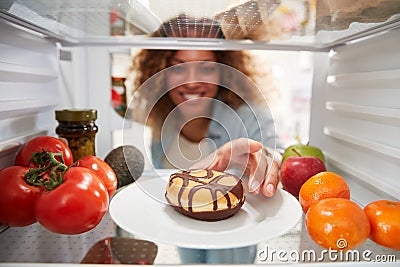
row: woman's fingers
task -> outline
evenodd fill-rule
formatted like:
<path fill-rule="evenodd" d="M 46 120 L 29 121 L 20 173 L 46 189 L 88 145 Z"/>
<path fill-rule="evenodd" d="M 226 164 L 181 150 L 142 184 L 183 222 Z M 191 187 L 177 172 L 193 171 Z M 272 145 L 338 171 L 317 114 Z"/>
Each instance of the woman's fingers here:
<path fill-rule="evenodd" d="M 210 169 L 214 168 L 216 170 L 222 171 L 227 169 L 230 167 L 237 167 L 246 169 L 249 161 L 249 154 L 256 152 L 262 148 L 262 144 L 256 141 L 250 139 L 244 138 L 239 138 L 225 144 L 216 150 L 216 151 L 200 161 L 191 166 L 191 169 L 200 169 L 205 168 Z"/>
<path fill-rule="evenodd" d="M 211 169 L 219 171 L 224 171 L 229 168 L 233 167 L 237 168 L 245 174 L 249 176 L 248 186 L 251 193 L 258 194 L 261 190 L 264 195 L 269 197 L 274 195 L 279 180 L 278 175 L 279 167 L 278 163 L 264 153 L 262 144 L 253 140 L 244 138 L 240 138 L 227 143 L 220 147 L 216 151 L 200 161 L 194 164 L 190 169 Z"/>
<path fill-rule="evenodd" d="M 256 153 L 253 153 L 249 165 L 254 166 L 250 170 L 250 177 L 248 186 L 251 193 L 257 194 L 261 191 L 266 196 L 270 197 L 274 195 L 279 181 L 278 173 L 279 171 L 279 164 L 260 150 Z"/>
<path fill-rule="evenodd" d="M 267 172 L 266 175 L 264 183 L 262 187 L 262 191 L 264 195 L 270 197 L 274 195 L 276 191 L 277 186 L 279 182 L 278 171 L 279 173 L 279 167 L 278 163 L 271 158 L 269 157 L 268 159 L 269 163 L 269 167 Z"/>

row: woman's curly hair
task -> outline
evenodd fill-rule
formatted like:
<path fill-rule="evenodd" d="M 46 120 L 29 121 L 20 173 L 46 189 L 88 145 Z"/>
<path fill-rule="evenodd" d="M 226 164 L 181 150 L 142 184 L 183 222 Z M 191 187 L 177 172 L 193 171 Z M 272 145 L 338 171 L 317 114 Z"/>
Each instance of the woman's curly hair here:
<path fill-rule="evenodd" d="M 163 70 L 169 67 L 169 62 L 171 58 L 178 50 L 167 50 L 143 49 L 134 57 L 130 69 L 135 75 L 133 86 L 133 99 L 135 108 L 131 108 L 131 115 L 134 120 L 146 119 L 145 123 L 152 128 L 153 134 L 159 132 L 163 121 L 175 106 L 166 93 L 166 85 L 163 75 L 157 75 Z M 218 94 L 220 99 L 235 110 L 237 108 L 245 102 L 256 102 L 259 98 L 259 93 L 254 84 L 255 78 L 254 66 L 250 56 L 244 51 L 234 51 L 223 50 L 219 51 L 214 51 L 217 63 L 229 66 L 245 75 L 249 79 L 244 79 L 228 73 L 223 73 L 220 84 L 225 86 L 220 86 Z M 219 24 L 213 20 L 205 18 L 198 20 L 188 17 L 184 15 L 180 15 L 162 24 L 155 32 L 150 35 L 154 38 L 174 37 L 177 38 L 216 38 L 223 39 L 224 37 Z M 146 109 L 148 117 L 143 119 L 143 114 L 136 110 L 141 107 Z M 146 85 L 143 90 L 144 83 Z"/>

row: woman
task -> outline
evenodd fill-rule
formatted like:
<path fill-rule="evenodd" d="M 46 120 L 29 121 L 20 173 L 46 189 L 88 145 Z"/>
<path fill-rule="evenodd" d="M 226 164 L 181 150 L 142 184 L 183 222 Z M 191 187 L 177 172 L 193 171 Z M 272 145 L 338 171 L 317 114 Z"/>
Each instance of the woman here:
<path fill-rule="evenodd" d="M 248 188 L 251 193 L 257 194 L 261 192 L 268 197 L 274 196 L 278 182 L 279 154 L 275 152 L 276 142 L 273 120 L 265 101 L 252 80 L 254 79 L 250 57 L 243 51 L 172 50 L 171 50 L 142 50 L 134 59 L 131 71 L 135 73 L 135 89 L 130 109 L 134 110 L 133 119 L 146 123 L 152 130 L 151 151 L 154 168 L 194 169 L 205 168 L 223 171 L 230 169 L 248 177 Z M 195 21 L 183 16 L 178 16 L 162 25 L 152 36 L 155 37 L 224 38 L 218 23 L 206 19 Z M 249 263 L 254 260 L 255 246 L 234 250 L 201 251 L 181 249 L 181 256 L 189 262 L 193 262 L 193 255 L 199 257 L 197 262 L 220 263 Z M 138 109 L 146 111 L 139 114 Z"/>

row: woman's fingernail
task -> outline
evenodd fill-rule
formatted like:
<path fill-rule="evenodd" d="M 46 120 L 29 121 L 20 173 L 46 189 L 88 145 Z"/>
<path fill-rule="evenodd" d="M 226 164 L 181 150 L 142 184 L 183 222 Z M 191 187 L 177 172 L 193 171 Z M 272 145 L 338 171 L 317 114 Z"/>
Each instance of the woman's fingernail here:
<path fill-rule="evenodd" d="M 274 194 L 275 188 L 272 184 L 268 184 L 266 187 L 266 191 L 272 196 Z"/>
<path fill-rule="evenodd" d="M 251 182 L 251 189 L 250 187 L 251 192 L 254 192 L 258 190 L 261 184 L 260 181 L 252 179 L 254 180 Z"/>

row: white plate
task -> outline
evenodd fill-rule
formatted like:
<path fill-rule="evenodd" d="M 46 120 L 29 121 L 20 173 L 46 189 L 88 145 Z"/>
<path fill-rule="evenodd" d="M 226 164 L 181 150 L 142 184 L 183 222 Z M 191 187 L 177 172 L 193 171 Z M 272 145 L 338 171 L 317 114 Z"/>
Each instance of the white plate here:
<path fill-rule="evenodd" d="M 215 222 L 209 222 L 197 220 L 182 215 L 166 204 L 164 195 L 168 177 L 155 177 L 153 178 L 143 178 L 121 190 L 112 198 L 109 209 L 112 219 L 124 230 L 138 237 L 152 241 L 189 248 L 216 249 L 242 247 L 256 244 L 284 234 L 296 225 L 302 215 L 302 210 L 297 200 L 290 194 L 279 188 L 273 198 L 266 198 L 262 194 L 256 195 L 247 194 L 245 203 L 237 214 L 227 219 Z"/>

